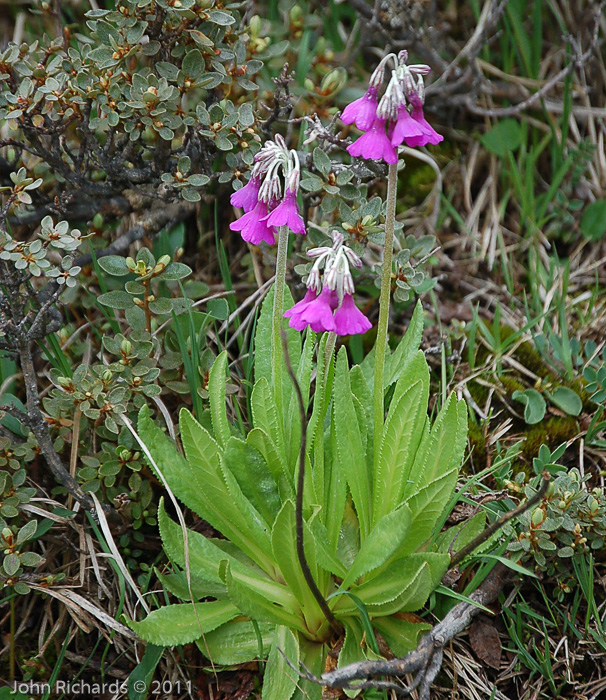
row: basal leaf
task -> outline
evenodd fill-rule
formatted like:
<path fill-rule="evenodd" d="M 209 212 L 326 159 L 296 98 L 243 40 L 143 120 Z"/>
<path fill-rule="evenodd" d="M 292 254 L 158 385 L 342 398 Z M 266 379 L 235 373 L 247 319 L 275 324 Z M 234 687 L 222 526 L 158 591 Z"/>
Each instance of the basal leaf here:
<path fill-rule="evenodd" d="M 402 554 L 410 554 L 416 551 L 419 546 L 431 537 L 434 528 L 450 499 L 458 478 L 458 468 L 453 468 L 449 471 L 418 490 L 415 494 L 408 498 L 407 502 L 412 514 L 412 520 L 408 536 L 403 544 Z"/>
<path fill-rule="evenodd" d="M 272 440 L 276 447 L 279 451 L 281 460 L 287 465 L 289 464 L 285 447 L 283 427 L 282 421 L 279 422 L 276 407 L 275 398 L 269 382 L 265 377 L 261 377 L 255 384 L 251 396 L 251 407 L 253 424 L 255 428 L 259 428 L 265 432 Z"/>
<path fill-rule="evenodd" d="M 197 644 L 202 654 L 211 660 L 216 664 L 230 666 L 249 662 L 258 658 L 259 646 L 256 632 L 252 622 L 248 619 L 239 618 L 225 624 L 206 634 L 203 639 L 198 640 Z M 261 620 L 258 625 L 264 650 L 269 650 L 273 642 L 275 625 Z"/>
<path fill-rule="evenodd" d="M 350 384 L 348 363 L 346 350 L 343 346 L 338 354 L 334 385 L 333 408 L 333 415 L 337 454 L 339 460 L 344 470 L 347 482 L 351 491 L 359 521 L 362 540 L 369 533 L 371 516 L 371 479 L 367 469 L 360 428 L 354 405 Z"/>
<path fill-rule="evenodd" d="M 190 643 L 236 617 L 240 614 L 237 608 L 229 601 L 217 601 L 213 602 L 173 604 L 154 610 L 142 622 L 127 620 L 128 624 L 136 633 L 142 639 L 150 643 L 161 646 L 171 646 Z"/>
<path fill-rule="evenodd" d="M 416 622 L 401 618 L 396 615 L 374 618 L 373 623 L 374 627 L 379 631 L 386 641 L 391 651 L 398 657 L 402 658 L 417 647 L 420 635 L 424 634 L 431 629 L 431 625 L 422 621 Z"/>
<path fill-rule="evenodd" d="M 223 351 L 216 359 L 210 371 L 208 383 L 208 389 L 212 422 L 214 434 L 217 441 L 221 446 L 225 445 L 231 434 L 226 411 L 226 386 L 227 352 Z"/>
<path fill-rule="evenodd" d="M 256 449 L 263 457 L 274 479 L 278 485 L 280 495 L 282 502 L 294 496 L 294 487 L 292 477 L 289 472 L 283 457 L 272 438 L 264 431 L 259 428 L 255 428 L 247 434 L 247 443 Z"/>
<path fill-rule="evenodd" d="M 293 596 L 291 610 L 287 610 L 284 606 L 272 599 L 270 587 L 265 590 L 259 587 L 257 580 L 246 575 L 233 572 L 228 565 L 225 572 L 225 577 L 229 598 L 243 614 L 259 622 L 264 621 L 279 625 L 285 625 L 291 629 L 296 629 L 302 632 L 306 630 L 304 621 L 300 613 L 291 611 L 299 609 L 296 600 Z M 284 592 L 286 596 L 286 587 L 282 586 Z"/>
<path fill-rule="evenodd" d="M 342 588 L 347 588 L 362 576 L 384 565 L 390 557 L 399 550 L 407 535 L 412 518 L 409 508 L 405 505 L 400 508 L 387 514 L 377 523 L 361 546 L 360 550 L 342 583 Z"/>
<path fill-rule="evenodd" d="M 273 643 L 268 657 L 263 680 L 262 700 L 290 700 L 297 686 L 299 678 L 287 663 L 286 659 L 297 668 L 299 664 L 299 646 L 298 637 L 287 626 L 276 626 Z"/>
<path fill-rule="evenodd" d="M 450 528 L 440 534 L 436 540 L 436 546 L 439 551 L 452 554 L 462 549 L 470 542 L 484 531 L 486 523 L 486 513 L 482 511 L 478 513 L 468 520 Z"/>
<path fill-rule="evenodd" d="M 423 353 L 419 350 L 409 362 L 396 386 L 384 428 L 375 475 L 373 510 L 373 519 L 377 521 L 400 504 L 409 482 L 417 480 L 417 475 L 412 473 L 413 467 L 427 418 L 427 405 L 429 393 L 429 371 Z"/>
<path fill-rule="evenodd" d="M 180 416 L 181 437 L 188 462 L 198 481 L 199 487 L 198 501 L 203 505 L 195 511 L 235 544 L 252 559 L 257 562 L 267 571 L 271 571 L 273 566 L 269 555 L 270 547 L 268 532 L 260 522 L 260 516 L 255 517 L 255 513 L 250 503 L 243 495 L 235 479 L 220 459 L 220 448 L 204 427 L 198 423 L 188 411 L 182 410 Z"/>
<path fill-rule="evenodd" d="M 296 548 L 295 510 L 292 501 L 287 501 L 278 515 L 272 530 L 271 539 L 274 558 L 286 583 L 301 606 L 306 615 L 321 615 L 320 609 L 304 578 L 298 558 Z M 318 571 L 312 544 L 312 535 L 306 527 L 304 540 L 306 557 L 314 580 L 318 583 Z"/>
<path fill-rule="evenodd" d="M 259 452 L 251 446 L 239 438 L 231 437 L 226 444 L 224 455 L 225 463 L 227 467 L 235 477 L 244 495 L 252 504 L 265 521 L 268 527 L 272 526 L 281 506 L 281 503 L 276 482 L 265 461 Z"/>
<path fill-rule="evenodd" d="M 454 468 L 459 469 L 462 461 L 467 439 L 467 416 L 466 405 L 464 401 L 458 401 L 454 395 L 450 395 L 435 421 L 428 436 L 424 439 L 419 447 L 410 476 L 404 488 L 404 497 L 408 496 L 447 472 Z"/>
<path fill-rule="evenodd" d="M 386 358 L 385 373 L 385 386 L 387 387 L 399 380 L 402 373 L 406 368 L 409 361 L 418 350 L 421 344 L 424 321 L 424 314 L 421 301 L 418 300 L 412 317 L 405 334 L 392 354 Z"/>

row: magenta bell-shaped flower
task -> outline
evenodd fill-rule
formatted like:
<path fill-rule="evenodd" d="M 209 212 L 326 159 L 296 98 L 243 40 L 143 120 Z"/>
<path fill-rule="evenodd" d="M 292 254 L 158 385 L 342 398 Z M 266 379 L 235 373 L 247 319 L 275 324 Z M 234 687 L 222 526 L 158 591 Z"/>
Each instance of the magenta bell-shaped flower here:
<path fill-rule="evenodd" d="M 292 315 L 289 325 L 297 330 L 302 330 L 308 326 L 316 333 L 335 331 L 333 318 L 334 298 L 334 293 L 325 285 L 320 294 L 301 307 L 300 312 Z"/>
<path fill-rule="evenodd" d="M 361 97 L 345 107 L 340 119 L 346 124 L 350 124 L 354 123 L 360 130 L 365 131 L 370 129 L 376 117 L 376 112 L 378 104 L 377 95 L 377 89 L 373 87 L 369 87 L 368 91 Z"/>
<path fill-rule="evenodd" d="M 398 117 L 393 129 L 391 136 L 391 144 L 396 147 L 401 145 L 405 141 L 409 146 L 409 139 L 413 137 L 421 137 L 424 133 L 420 125 L 409 113 L 406 106 L 402 105 L 398 110 Z"/>
<path fill-rule="evenodd" d="M 422 135 L 419 136 L 405 137 L 405 141 L 410 147 L 423 146 L 430 144 L 436 144 L 443 141 L 444 137 L 437 132 L 435 130 L 426 120 L 423 113 L 423 108 L 421 104 L 417 102 L 413 104 L 411 119 L 413 120 L 418 124 L 422 131 Z"/>
<path fill-rule="evenodd" d="M 386 120 L 375 118 L 372 127 L 346 149 L 351 155 L 373 160 L 383 160 L 388 163 L 392 164 L 397 163 L 397 154 L 385 131 Z"/>
<path fill-rule="evenodd" d="M 334 314 L 333 320 L 335 333 L 341 336 L 359 334 L 363 334 L 373 326 L 362 312 L 356 306 L 352 295 L 345 294 L 341 305 Z"/>
<path fill-rule="evenodd" d="M 267 225 L 275 227 L 286 226 L 295 233 L 306 234 L 305 224 L 299 213 L 296 195 L 293 191 L 287 189 L 283 201 L 266 217 Z"/>
<path fill-rule="evenodd" d="M 252 211 L 256 205 L 258 200 L 258 195 L 261 183 L 259 179 L 252 177 L 247 184 L 232 194 L 230 198 L 230 202 L 234 207 L 243 209 L 245 213 Z"/>
<path fill-rule="evenodd" d="M 267 223 L 268 212 L 266 203 L 262 201 L 258 201 L 254 208 L 249 212 L 230 224 L 230 229 L 241 233 L 243 240 L 255 245 L 259 245 L 263 241 L 271 245 L 275 244 L 275 229 Z"/>

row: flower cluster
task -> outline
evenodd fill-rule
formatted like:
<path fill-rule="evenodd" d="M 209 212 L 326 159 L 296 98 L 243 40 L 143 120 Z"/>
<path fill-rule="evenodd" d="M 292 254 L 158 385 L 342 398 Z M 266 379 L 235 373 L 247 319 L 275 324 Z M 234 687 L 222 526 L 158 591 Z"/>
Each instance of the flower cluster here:
<path fill-rule="evenodd" d="M 403 51 L 397 56 L 389 54 L 383 58 L 370 78 L 368 89 L 364 96 L 348 105 L 341 116 L 342 121 L 347 124 L 354 124 L 365 133 L 347 148 L 350 155 L 375 160 L 383 160 L 388 163 L 397 163 L 397 147 L 403 144 L 413 147 L 439 143 L 444 138 L 429 125 L 424 116 L 423 107 L 425 94 L 423 76 L 429 73 L 430 67 L 424 64 L 406 65 L 407 52 Z M 380 100 L 378 94 L 385 78 L 385 68 L 390 60 L 394 66 L 390 80 Z"/>
<path fill-rule="evenodd" d="M 256 245 L 264 241 L 270 245 L 275 243 L 276 228 L 285 226 L 295 233 L 306 234 L 305 224 L 298 211 L 297 195 L 300 179 L 300 166 L 297 151 L 287 149 L 284 139 L 276 134 L 275 141 L 269 140 L 255 157 L 255 162 L 249 182 L 243 187 L 232 194 L 230 201 L 233 206 L 244 209 L 244 214 L 230 225 L 231 230 L 240 232 L 244 240 Z M 280 174 L 280 170 L 284 181 L 284 196 Z"/>
<path fill-rule="evenodd" d="M 366 333 L 371 327 L 371 323 L 356 306 L 353 299 L 355 288 L 350 269 L 350 264 L 357 268 L 363 266 L 360 258 L 348 247 L 343 244 L 343 234 L 333 230 L 333 245 L 315 248 L 308 251 L 307 256 L 316 259 L 307 279 L 308 290 L 303 300 L 284 313 L 285 317 L 290 318 L 289 325 L 298 331 L 308 327 L 315 332 L 331 331 L 341 336 Z M 321 280 L 320 272 L 323 267 L 323 276 Z"/>

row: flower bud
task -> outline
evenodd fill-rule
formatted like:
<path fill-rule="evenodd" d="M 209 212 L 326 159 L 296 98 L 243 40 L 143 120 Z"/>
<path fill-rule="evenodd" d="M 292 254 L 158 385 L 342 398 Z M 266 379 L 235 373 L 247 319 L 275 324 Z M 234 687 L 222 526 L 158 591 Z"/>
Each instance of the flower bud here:
<path fill-rule="evenodd" d="M 123 339 L 120 347 L 122 352 L 126 355 L 130 355 L 132 348 L 133 347 L 131 342 L 127 339 Z"/>
<path fill-rule="evenodd" d="M 111 370 L 109 369 L 105 369 L 102 373 L 101 377 L 104 382 L 108 382 L 112 380 L 113 374 Z"/>
<path fill-rule="evenodd" d="M 545 520 L 546 516 L 542 508 L 537 508 L 532 512 L 531 520 L 533 527 L 537 528 L 541 526 Z"/>

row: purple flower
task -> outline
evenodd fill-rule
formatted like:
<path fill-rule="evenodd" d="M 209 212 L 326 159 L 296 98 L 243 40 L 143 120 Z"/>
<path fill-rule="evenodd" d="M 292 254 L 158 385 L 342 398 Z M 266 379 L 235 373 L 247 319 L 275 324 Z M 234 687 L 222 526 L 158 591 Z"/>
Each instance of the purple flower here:
<path fill-rule="evenodd" d="M 308 288 L 305 297 L 290 309 L 284 312 L 283 317 L 291 319 L 289 325 L 297 330 L 303 330 L 307 324 L 300 322 L 300 317 L 309 304 L 317 298 L 317 294 L 314 289 Z"/>
<path fill-rule="evenodd" d="M 354 303 L 353 296 L 349 294 L 345 294 L 341 305 L 334 314 L 334 330 L 336 334 L 342 336 L 347 335 L 362 334 L 369 330 L 372 326 L 370 322 Z"/>
<path fill-rule="evenodd" d="M 240 231 L 243 239 L 252 244 L 259 245 L 263 240 L 272 246 L 275 242 L 275 231 L 273 227 L 267 223 L 267 204 L 262 201 L 258 201 L 255 207 L 249 212 L 230 224 L 230 229 L 234 231 Z"/>
<path fill-rule="evenodd" d="M 391 135 L 391 144 L 396 147 L 401 145 L 404 140 L 408 140 L 412 137 L 420 137 L 424 133 L 420 125 L 409 113 L 406 106 L 402 105 L 398 110 L 398 117 Z"/>
<path fill-rule="evenodd" d="M 423 113 L 423 108 L 420 103 L 415 101 L 413 104 L 411 118 L 417 122 L 423 133 L 419 136 L 405 137 L 405 141 L 410 147 L 420 146 L 424 146 L 428 144 L 436 144 L 442 141 L 444 137 L 436 132 L 430 124 L 426 120 Z"/>
<path fill-rule="evenodd" d="M 247 184 L 232 194 L 230 198 L 230 202 L 234 207 L 243 209 L 245 213 L 249 212 L 256 206 L 258 199 L 258 194 L 261 183 L 259 179 L 252 177 Z"/>
<path fill-rule="evenodd" d="M 286 226 L 291 229 L 294 233 L 306 234 L 305 224 L 299 213 L 295 192 L 288 189 L 282 201 L 266 218 L 267 224 L 274 227 Z"/>
<path fill-rule="evenodd" d="M 395 150 L 385 132 L 385 121 L 376 117 L 373 123 L 369 130 L 365 133 L 351 145 L 347 147 L 347 151 L 353 156 L 358 156 L 366 159 L 379 160 L 383 159 L 387 163 L 396 163 L 398 158 Z"/>
<path fill-rule="evenodd" d="M 306 304 L 304 308 L 295 317 L 291 317 L 289 325 L 297 330 L 302 330 L 308 325 L 314 332 L 335 331 L 333 316 L 334 293 L 325 285 L 320 293 L 317 297 Z"/>
<path fill-rule="evenodd" d="M 365 95 L 346 106 L 341 116 L 341 120 L 346 124 L 350 124 L 354 123 L 360 130 L 365 131 L 370 129 L 376 117 L 377 103 L 377 89 L 370 86 Z"/>

